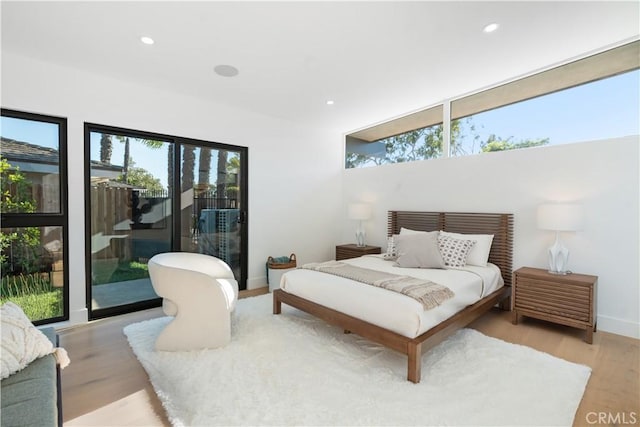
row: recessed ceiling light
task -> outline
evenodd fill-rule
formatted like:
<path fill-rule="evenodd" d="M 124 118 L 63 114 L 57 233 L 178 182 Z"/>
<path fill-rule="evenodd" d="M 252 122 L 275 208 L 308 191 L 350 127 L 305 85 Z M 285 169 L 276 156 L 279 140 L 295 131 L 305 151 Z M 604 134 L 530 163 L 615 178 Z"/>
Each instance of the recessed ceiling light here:
<path fill-rule="evenodd" d="M 154 44 L 154 40 L 152 38 L 145 36 L 144 36 L 140 38 L 141 42 L 145 44 L 150 45 Z"/>
<path fill-rule="evenodd" d="M 484 27 L 483 32 L 487 33 L 491 33 L 497 30 L 499 26 L 497 23 L 491 23 Z"/>
<path fill-rule="evenodd" d="M 334 101 L 332 100 L 327 100 L 326 103 L 328 105 L 334 105 Z"/>
<path fill-rule="evenodd" d="M 237 75 L 238 75 L 239 71 L 236 67 L 229 65 L 218 65 L 214 67 L 214 72 L 219 75 L 225 77 L 233 77 Z"/>

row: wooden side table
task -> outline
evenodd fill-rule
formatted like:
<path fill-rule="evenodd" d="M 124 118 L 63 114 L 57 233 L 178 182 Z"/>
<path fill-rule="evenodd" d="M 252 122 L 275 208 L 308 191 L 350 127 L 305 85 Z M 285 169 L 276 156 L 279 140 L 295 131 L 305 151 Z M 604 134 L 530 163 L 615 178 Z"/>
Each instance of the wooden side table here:
<path fill-rule="evenodd" d="M 591 345 L 593 338 L 593 334 L 596 330 L 596 298 L 597 276 L 579 274 L 555 275 L 543 269 L 524 267 L 514 272 L 514 282 L 512 300 L 512 323 L 517 325 L 520 315 L 532 317 L 586 330 L 585 341 Z"/>
<path fill-rule="evenodd" d="M 346 244 L 342 245 L 336 245 L 336 260 L 340 260 L 359 257 L 368 254 L 381 254 L 381 247 L 377 246 L 366 246 L 360 247 L 355 244 Z"/>

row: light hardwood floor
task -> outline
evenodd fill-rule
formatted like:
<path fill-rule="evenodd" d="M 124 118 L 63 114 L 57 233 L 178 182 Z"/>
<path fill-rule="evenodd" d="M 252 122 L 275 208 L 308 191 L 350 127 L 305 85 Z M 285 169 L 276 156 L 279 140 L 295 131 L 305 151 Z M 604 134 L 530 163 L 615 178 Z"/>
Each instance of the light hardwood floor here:
<path fill-rule="evenodd" d="M 134 356 L 122 331 L 123 326 L 162 315 L 160 308 L 140 312 L 97 321 L 89 324 L 59 331 L 61 344 L 69 352 L 72 362 L 62 373 L 63 413 L 66 426 L 170 426 L 169 422 L 144 370 Z M 528 346 L 570 361 L 590 366 L 593 371 L 574 421 L 574 426 L 627 424 L 640 423 L 640 341 L 604 332 L 596 332 L 592 346 L 583 341 L 583 331 L 526 318 L 517 326 L 511 324 L 509 312 L 495 310 L 470 325 L 485 334 L 510 342 Z M 242 293 L 242 297 L 252 296 L 266 291 L 259 290 Z M 428 373 L 422 374 L 428 381 Z"/>

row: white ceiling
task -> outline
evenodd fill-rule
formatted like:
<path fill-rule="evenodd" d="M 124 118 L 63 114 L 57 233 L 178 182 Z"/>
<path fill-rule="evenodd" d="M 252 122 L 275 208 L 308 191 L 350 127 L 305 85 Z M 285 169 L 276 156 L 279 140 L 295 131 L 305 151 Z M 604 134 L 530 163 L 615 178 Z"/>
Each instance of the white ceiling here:
<path fill-rule="evenodd" d="M 312 126 L 341 131 L 350 131 L 414 111 L 432 104 L 639 37 L 639 1 L 536 2 L 415 2 L 177 2 L 155 1 L 125 2 L 21 2 L 1 1 L 2 26 L 2 49 L 150 86 L 178 92 Z M 233 78 L 217 76 L 212 69 L 221 63 L 238 67 L 240 74 Z M 501 24 L 497 33 L 483 34 L 482 28 L 492 21 Z M 143 35 L 152 37 L 156 43 L 149 47 L 138 40 Z M 328 98 L 336 102 L 331 106 L 325 105 Z"/>

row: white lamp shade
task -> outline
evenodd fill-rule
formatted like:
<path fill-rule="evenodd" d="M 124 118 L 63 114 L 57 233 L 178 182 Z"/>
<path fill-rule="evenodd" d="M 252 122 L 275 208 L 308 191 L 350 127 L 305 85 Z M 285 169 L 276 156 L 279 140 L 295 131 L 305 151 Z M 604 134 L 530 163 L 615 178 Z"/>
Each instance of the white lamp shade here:
<path fill-rule="evenodd" d="M 577 204 L 545 204 L 539 206 L 537 214 L 538 228 L 540 229 L 558 231 L 574 231 L 581 230 L 583 225 L 583 210 L 581 205 Z"/>
<path fill-rule="evenodd" d="M 371 218 L 372 210 L 370 205 L 362 203 L 353 203 L 348 205 L 348 215 L 349 219 L 358 220 L 366 220 Z"/>

